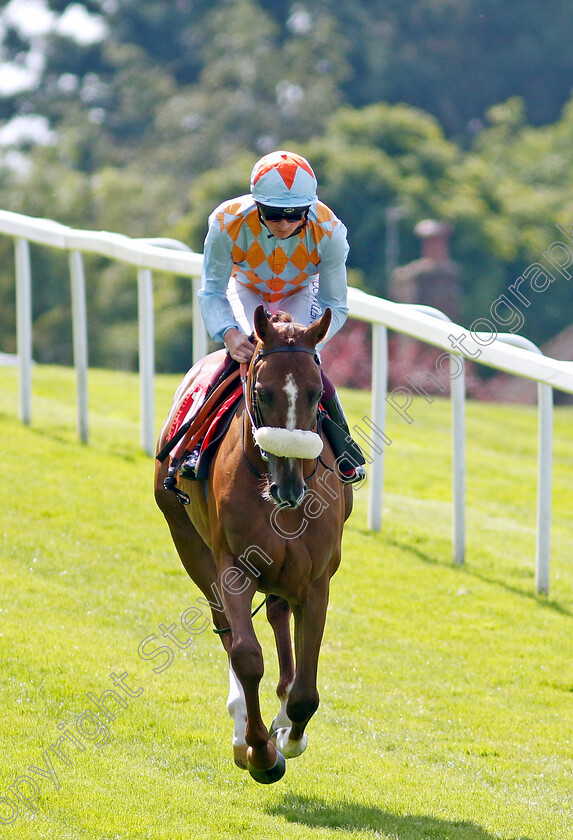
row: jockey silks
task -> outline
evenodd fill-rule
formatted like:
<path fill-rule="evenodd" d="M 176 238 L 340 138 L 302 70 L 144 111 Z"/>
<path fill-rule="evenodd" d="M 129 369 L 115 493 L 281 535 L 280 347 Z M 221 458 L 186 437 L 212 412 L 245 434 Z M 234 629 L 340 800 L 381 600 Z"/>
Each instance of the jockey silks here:
<path fill-rule="evenodd" d="M 199 300 L 204 321 L 212 339 L 220 341 L 229 327 L 239 327 L 226 294 L 231 275 L 242 286 L 258 295 L 262 301 L 274 305 L 305 288 L 318 276 L 317 301 L 323 312 L 327 306 L 331 308 L 333 317 L 329 338 L 337 332 L 344 323 L 348 312 L 347 299 L 346 258 L 349 250 L 346 227 L 325 204 L 319 201 L 311 205 L 302 229 L 287 239 L 276 238 L 262 223 L 257 206 L 250 194 L 224 202 L 209 216 L 209 230 L 205 241 L 202 280 Z"/>

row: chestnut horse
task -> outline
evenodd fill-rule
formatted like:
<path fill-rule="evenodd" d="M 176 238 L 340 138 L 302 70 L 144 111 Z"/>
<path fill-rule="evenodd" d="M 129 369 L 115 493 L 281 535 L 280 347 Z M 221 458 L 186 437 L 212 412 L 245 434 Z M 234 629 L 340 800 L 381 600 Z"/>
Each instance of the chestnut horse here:
<path fill-rule="evenodd" d="M 234 721 L 234 761 L 260 783 L 276 782 L 285 773 L 285 759 L 299 755 L 306 747 L 305 728 L 318 706 L 317 668 L 327 609 L 330 579 L 340 563 L 343 524 L 352 510 L 352 489 L 341 481 L 329 442 L 318 434 L 317 415 L 323 385 L 315 347 L 326 335 L 331 319 L 330 309 L 308 327 L 293 323 L 290 316 L 280 312 L 269 318 L 261 305 L 255 312 L 256 349 L 243 381 L 245 395 L 218 450 L 206 481 L 180 479 L 180 488 L 189 495 L 190 503 L 183 506 L 173 492 L 163 488 L 168 463 L 156 464 L 155 498 L 167 521 L 183 566 L 211 605 L 214 625 L 229 656 L 230 694 L 226 705 Z M 253 627 L 251 608 L 256 591 L 266 594 L 266 611 L 276 639 L 280 673 L 277 693 L 282 705 L 269 731 L 261 718 L 258 689 L 263 673 L 263 655 Z M 164 446 L 176 407 L 175 403 L 160 435 L 158 450 Z M 187 374 L 183 387 L 187 388 L 202 368 L 201 362 Z M 290 613 L 294 614 L 295 668 L 290 637 Z"/>

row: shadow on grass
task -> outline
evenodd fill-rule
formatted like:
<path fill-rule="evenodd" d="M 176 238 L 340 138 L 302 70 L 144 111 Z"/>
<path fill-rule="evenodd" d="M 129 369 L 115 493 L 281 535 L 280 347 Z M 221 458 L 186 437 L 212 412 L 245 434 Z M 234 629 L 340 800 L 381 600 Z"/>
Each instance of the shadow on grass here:
<path fill-rule="evenodd" d="M 463 821 L 449 821 L 422 815 L 398 815 L 387 812 L 380 808 L 367 806 L 345 800 L 331 803 L 320 799 L 290 794 L 284 797 L 282 801 L 268 808 L 271 814 L 282 817 L 290 822 L 302 824 L 312 827 L 329 828 L 360 832 L 368 831 L 381 832 L 397 840 L 495 840 L 495 836 L 474 823 Z M 516 840 L 530 840 L 521 834 Z"/>
<path fill-rule="evenodd" d="M 76 428 L 69 426 L 63 425 L 59 428 L 55 426 L 35 427 L 27 427 L 26 431 L 43 442 L 45 441 L 59 445 L 85 447 L 85 452 L 91 455 L 101 453 L 107 456 L 113 457 L 127 463 L 134 463 L 147 458 L 139 444 L 134 443 L 134 436 L 129 434 L 129 429 L 125 431 L 123 441 L 112 438 L 96 444 L 91 443 L 87 444 L 80 442 Z"/>
<path fill-rule="evenodd" d="M 573 612 L 555 599 L 542 594 L 538 594 L 534 591 L 529 591 L 509 583 L 500 578 L 486 575 L 466 564 L 456 567 L 466 575 L 473 577 L 485 583 L 499 587 L 510 593 L 535 601 L 539 606 L 553 611 L 563 616 L 572 617 Z M 451 560 L 445 562 L 437 556 L 433 556 L 421 550 L 414 545 L 389 537 L 388 544 L 395 548 L 414 556 L 426 564 L 446 568 L 456 568 Z"/>

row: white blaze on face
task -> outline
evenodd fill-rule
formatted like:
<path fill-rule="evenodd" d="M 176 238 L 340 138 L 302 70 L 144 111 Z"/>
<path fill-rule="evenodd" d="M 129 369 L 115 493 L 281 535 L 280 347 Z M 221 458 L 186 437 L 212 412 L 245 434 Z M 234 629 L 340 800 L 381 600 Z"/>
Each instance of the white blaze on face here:
<path fill-rule="evenodd" d="M 287 396 L 287 414 L 284 427 L 274 427 L 262 426 L 254 432 L 255 443 L 266 453 L 274 455 L 279 458 L 298 459 L 312 459 L 317 458 L 322 450 L 322 439 L 317 433 L 308 430 L 296 429 L 296 409 L 298 393 L 298 388 L 294 380 L 293 374 L 288 372 L 283 389 Z"/>
<path fill-rule="evenodd" d="M 296 402 L 298 394 L 298 389 L 293 377 L 292 373 L 288 373 L 286 379 L 284 390 L 287 395 L 288 401 L 288 408 L 286 422 L 286 428 L 291 431 L 296 428 Z"/>

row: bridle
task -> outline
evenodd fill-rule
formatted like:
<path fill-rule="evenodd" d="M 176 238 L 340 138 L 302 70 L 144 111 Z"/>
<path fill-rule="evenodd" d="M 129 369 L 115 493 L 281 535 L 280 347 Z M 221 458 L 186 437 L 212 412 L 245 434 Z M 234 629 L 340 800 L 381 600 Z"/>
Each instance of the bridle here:
<path fill-rule="evenodd" d="M 293 346 L 281 345 L 264 349 L 263 343 L 259 340 L 249 364 L 240 363 L 240 376 L 243 387 L 243 393 L 245 409 L 243 417 L 242 451 L 244 459 L 250 471 L 259 478 L 265 478 L 269 473 L 264 474 L 251 464 L 245 450 L 245 414 L 247 415 L 251 424 L 251 432 L 254 444 L 258 447 L 263 460 L 268 462 L 268 456 L 256 441 L 255 434 L 264 424 L 260 408 L 256 397 L 255 386 L 256 379 L 255 370 L 257 365 L 264 357 L 278 353 L 285 353 L 302 352 L 312 355 L 318 367 L 321 365 L 319 356 L 314 348 L 292 345 Z M 318 467 L 319 458 L 315 458 L 315 468 L 305 481 L 313 477 Z M 319 416 L 317 431 L 320 435 L 320 418 Z"/>

